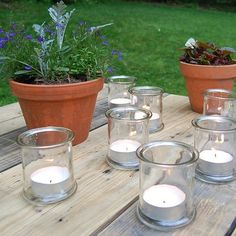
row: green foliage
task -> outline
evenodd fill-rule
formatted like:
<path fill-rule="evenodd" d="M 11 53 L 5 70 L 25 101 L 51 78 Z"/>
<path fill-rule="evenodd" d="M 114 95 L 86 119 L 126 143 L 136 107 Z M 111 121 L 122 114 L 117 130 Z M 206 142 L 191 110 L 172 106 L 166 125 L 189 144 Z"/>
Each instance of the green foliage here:
<path fill-rule="evenodd" d="M 69 9 L 78 8 L 72 16 L 70 23 L 72 28 L 76 28 L 78 22 L 82 20 L 86 21 L 88 26 L 93 25 L 101 25 L 107 22 L 114 22 L 113 26 L 103 28 L 102 30 L 109 40 L 110 47 L 115 50 L 122 49 L 123 62 L 118 60 L 113 60 L 116 70 L 113 74 L 118 75 L 124 74 L 134 76 L 138 78 L 137 85 L 151 85 L 163 88 L 165 92 L 176 94 L 186 95 L 186 92 L 183 78 L 179 71 L 179 60 L 180 52 L 178 48 L 182 47 L 187 38 L 192 37 L 197 38 L 202 41 L 212 41 L 219 45 L 231 46 L 236 49 L 236 27 L 233 27 L 232 22 L 236 22 L 236 12 L 220 11 L 209 9 L 203 9 L 196 7 L 191 7 L 175 6 L 153 3 L 118 1 L 107 0 L 106 3 L 86 5 L 77 0 L 76 4 L 69 5 Z M 4 8 L 0 8 L 0 28 L 7 26 L 8 22 L 19 22 L 24 25 L 29 34 L 33 34 L 32 24 L 36 22 L 49 21 L 49 17 L 47 13 L 48 4 L 49 0 L 39 1 L 37 4 L 35 0 L 21 0 L 22 2 L 17 1 Z M 12 102 L 11 94 L 6 83 L 3 86 L 0 79 L 0 100 L 1 104 L 6 104 Z M 1 72 L 0 77 L 5 77 Z M 236 54 L 232 56 L 236 59 Z"/>
<path fill-rule="evenodd" d="M 85 21 L 79 21 L 74 29 L 67 29 L 67 27 L 74 10 L 67 12 L 64 2 L 60 2 L 48 9 L 51 20 L 48 24 L 44 23 L 40 25 L 36 24 L 33 25 L 34 35 L 27 34 L 24 28 L 22 28 L 15 23 L 11 25 L 8 30 L 1 28 L 1 34 L 5 36 L 0 39 L 0 64 L 2 73 L 21 82 L 40 83 L 58 83 L 82 81 L 95 78 L 99 75 L 107 74 L 110 69 L 112 61 L 119 52 L 113 53 L 105 36 L 100 33 L 102 29 L 113 24 L 109 23 L 104 25 L 89 27 Z"/>

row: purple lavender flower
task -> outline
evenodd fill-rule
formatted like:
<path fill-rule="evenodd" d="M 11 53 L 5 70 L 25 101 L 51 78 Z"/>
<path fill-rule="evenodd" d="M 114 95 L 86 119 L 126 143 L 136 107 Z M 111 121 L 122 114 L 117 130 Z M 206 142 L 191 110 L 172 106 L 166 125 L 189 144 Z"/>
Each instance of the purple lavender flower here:
<path fill-rule="evenodd" d="M 5 41 L 10 41 L 11 39 L 9 35 L 11 33 L 7 32 L 6 31 L 5 36 L 4 38 L 1 38 Z"/>
<path fill-rule="evenodd" d="M 17 34 L 13 32 L 9 32 L 8 35 L 8 37 L 13 37 Z"/>
<path fill-rule="evenodd" d="M 16 29 L 17 27 L 16 23 L 12 23 L 11 27 L 13 28 L 11 29 Z"/>
<path fill-rule="evenodd" d="M 9 37 L 2 37 L 4 38 L 0 38 L 0 42 L 5 43 L 11 40 L 10 39 Z"/>
<path fill-rule="evenodd" d="M 102 39 L 105 39 L 107 37 L 104 35 L 100 35 L 98 36 Z"/>
<path fill-rule="evenodd" d="M 45 32 L 52 36 L 53 36 L 57 33 L 55 31 L 48 27 L 46 27 L 45 30 Z"/>
<path fill-rule="evenodd" d="M 47 25 L 44 29 L 44 32 L 51 32 L 51 30 Z"/>
<path fill-rule="evenodd" d="M 104 41 L 101 43 L 105 46 L 108 46 L 109 45 L 108 41 Z"/>
<path fill-rule="evenodd" d="M 122 52 L 118 52 L 118 58 L 116 58 L 120 61 L 124 59 L 123 58 Z"/>
<path fill-rule="evenodd" d="M 0 41 L 0 48 L 3 48 L 4 47 L 4 43 Z"/>
<path fill-rule="evenodd" d="M 43 43 L 44 42 L 44 38 L 40 36 L 37 38 L 37 39 L 39 43 Z"/>
<path fill-rule="evenodd" d="M 58 28 L 64 28 L 63 24 L 57 23 L 54 25 Z"/>
<path fill-rule="evenodd" d="M 117 55 L 118 53 L 118 51 L 116 50 L 112 50 L 111 54 L 113 55 Z"/>
<path fill-rule="evenodd" d="M 26 34 L 25 39 L 30 40 L 34 39 L 33 38 L 32 35 L 27 35 Z"/>
<path fill-rule="evenodd" d="M 24 68 L 24 70 L 30 71 L 32 68 L 33 67 L 29 66 L 25 65 Z"/>
<path fill-rule="evenodd" d="M 117 50 L 112 50 L 111 54 L 114 56 L 115 55 L 117 55 L 117 59 L 120 61 L 124 59 L 123 58 L 122 52 L 121 52 Z"/>
<path fill-rule="evenodd" d="M 113 72 L 113 71 L 112 67 L 108 67 L 107 69 L 108 73 L 112 74 Z"/>
<path fill-rule="evenodd" d="M 79 24 L 81 26 L 85 25 L 87 23 L 83 21 L 80 21 Z"/>
<path fill-rule="evenodd" d="M 0 29 L 0 33 L 4 33 L 3 29 L 1 27 Z"/>

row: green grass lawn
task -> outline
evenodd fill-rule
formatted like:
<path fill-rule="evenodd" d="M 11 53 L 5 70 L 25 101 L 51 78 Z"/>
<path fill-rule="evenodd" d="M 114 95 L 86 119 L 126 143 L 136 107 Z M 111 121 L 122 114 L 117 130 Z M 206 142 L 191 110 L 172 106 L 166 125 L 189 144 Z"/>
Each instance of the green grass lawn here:
<path fill-rule="evenodd" d="M 76 8 L 77 12 L 73 18 L 74 24 L 82 20 L 87 21 L 92 26 L 112 22 L 115 24 L 111 27 L 106 29 L 106 33 L 110 39 L 110 44 L 115 48 L 123 52 L 124 63 L 117 66 L 116 74 L 132 75 L 138 77 L 138 85 L 155 85 L 163 88 L 165 92 L 185 95 L 186 93 L 183 80 L 178 67 L 178 59 L 181 53 L 177 49 L 183 46 L 186 40 L 191 37 L 201 40 L 214 42 L 220 46 L 228 46 L 236 48 L 236 28 L 233 22 L 236 22 L 236 12 L 231 12 L 193 8 L 189 8 L 178 6 L 169 6 L 156 4 L 137 2 L 108 1 L 107 3 L 92 5 L 81 4 L 77 3 L 71 6 Z M 44 2 L 26 1 L 27 0 L 8 5 L 2 5 L 0 2 L 0 27 L 3 27 L 10 22 L 21 22 L 32 32 L 31 25 L 34 23 L 41 23 L 49 18 L 47 14 L 48 3 Z M 15 101 L 10 92 L 6 81 L 0 79 L 0 106 Z"/>

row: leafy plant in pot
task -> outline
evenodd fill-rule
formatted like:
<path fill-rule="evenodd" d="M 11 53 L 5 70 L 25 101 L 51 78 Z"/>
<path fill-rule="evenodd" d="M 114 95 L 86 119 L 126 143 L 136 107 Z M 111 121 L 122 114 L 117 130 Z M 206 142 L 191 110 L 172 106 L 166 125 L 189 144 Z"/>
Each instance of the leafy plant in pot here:
<path fill-rule="evenodd" d="M 197 41 L 191 38 L 185 43 L 185 47 L 181 50 L 184 50 L 184 54 L 180 58 L 180 70 L 185 79 L 185 83 L 191 106 L 193 111 L 200 113 L 202 113 L 203 109 L 203 94 L 205 90 L 219 88 L 228 90 L 232 90 L 234 85 L 234 78 L 236 78 L 236 62 L 231 58 L 231 54 L 236 52 L 233 48 L 226 47 L 220 48 L 212 43 L 208 43 Z"/>
<path fill-rule="evenodd" d="M 104 74 L 111 70 L 111 64 L 113 59 L 121 59 L 121 53 L 116 50 L 112 51 L 107 41 L 105 36 L 100 33 L 101 29 L 111 25 L 111 23 L 94 27 L 88 27 L 86 22 L 80 21 L 76 28 L 73 30 L 67 27 L 74 10 L 70 11 L 66 11 L 66 6 L 62 1 L 48 9 L 49 14 L 51 19 L 49 23 L 37 24 L 33 25 L 35 35 L 27 34 L 21 26 L 14 24 L 8 30 L 0 29 L 0 72 L 10 78 L 10 86 L 14 95 L 17 97 L 20 105 L 28 128 L 33 128 L 47 126 L 60 126 L 70 128 L 75 134 L 74 145 L 80 143 L 86 139 L 88 135 L 94 109 L 98 92 L 103 88 L 104 80 L 103 78 Z"/>

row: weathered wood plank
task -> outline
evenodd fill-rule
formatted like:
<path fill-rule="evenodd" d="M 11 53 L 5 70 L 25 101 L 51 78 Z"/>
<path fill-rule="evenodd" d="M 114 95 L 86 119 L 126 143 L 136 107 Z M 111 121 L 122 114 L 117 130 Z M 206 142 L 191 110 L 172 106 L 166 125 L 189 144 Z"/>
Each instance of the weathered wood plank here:
<path fill-rule="evenodd" d="M 0 107 L 0 129 L 0 135 L 14 130 L 24 126 L 26 125 L 20 108 L 19 103 L 14 103 L 4 106 Z"/>
<path fill-rule="evenodd" d="M 136 216 L 137 202 L 135 203 L 129 208 L 118 218 L 106 228 L 101 232 L 97 235 L 104 236 L 109 236 L 111 235 L 116 236 L 120 235 L 124 236 L 128 235 L 143 236 L 165 235 L 182 236 L 186 235 L 197 236 L 201 235 L 214 236 L 221 236 L 225 234 L 236 214 L 236 184 L 234 183 L 229 184 L 225 185 L 211 185 L 196 181 L 195 192 L 194 200 L 196 205 L 197 213 L 195 220 L 189 225 L 183 228 L 168 233 L 164 232 L 160 232 L 149 228 L 140 222 Z M 233 233 L 236 235 L 236 232 Z"/>
<path fill-rule="evenodd" d="M 236 215 L 236 181 L 230 183 L 225 185 L 212 185 L 200 182 L 201 181 L 196 180 L 195 193 L 194 197 L 197 211 L 196 220 L 186 227 L 169 233 L 156 231 L 147 227 L 144 224 L 140 223 L 136 216 L 137 201 L 130 207 L 127 207 L 125 212 L 112 223 L 109 226 L 105 225 L 100 227 L 94 234 L 104 236 L 109 235 L 116 236 L 120 235 L 124 236 L 129 235 L 134 235 L 138 236 L 145 235 L 149 236 L 158 234 L 159 235 L 192 235 L 198 235 L 221 236 L 225 234 Z M 177 106 L 173 112 L 173 116 L 168 118 L 168 127 L 171 131 L 168 136 L 169 141 L 170 139 L 181 141 L 193 145 L 193 129 L 189 121 L 182 124 L 181 130 L 176 123 L 175 119 L 181 119 L 184 123 L 185 117 L 180 118 L 179 112 L 185 114 L 185 110 L 181 107 Z M 150 140 L 156 140 L 158 135 L 150 136 Z M 162 132 L 159 135 L 158 139 L 163 139 Z M 172 103 L 172 107 L 167 107 L 173 109 L 177 105 Z M 164 123 L 166 119 L 165 113 L 164 118 Z M 236 235 L 236 230 L 235 232 L 231 235 Z M 137 200 L 137 197 L 133 199 Z"/>
<path fill-rule="evenodd" d="M 2 135 L 0 135 L 0 172 L 1 172 L 14 166 L 20 163 L 21 163 L 21 159 L 19 151 L 19 148 L 14 142 L 19 134 L 27 130 L 27 128 L 26 127 L 22 127 Z M 97 101 L 96 106 L 94 113 L 93 118 L 90 129 L 91 130 L 95 129 L 107 123 L 107 119 L 105 116 L 105 111 L 108 109 L 107 98 L 104 98 Z M 6 149 L 6 143 L 8 143 L 7 147 Z"/>
<path fill-rule="evenodd" d="M 22 169 L 20 165 L 12 168 L 4 172 L 0 173 L 0 230 L 2 235 L 89 235 L 98 230 L 102 225 L 106 225 L 119 214 L 123 212 L 134 198 L 138 196 L 138 172 L 132 171 L 122 171 L 113 169 L 106 164 L 105 159 L 107 151 L 107 126 L 103 126 L 92 131 L 85 142 L 73 148 L 74 164 L 75 176 L 78 183 L 78 190 L 72 197 L 65 201 L 45 207 L 40 208 L 29 205 L 21 196 L 22 184 Z M 169 139 L 174 136 L 185 139 L 190 134 L 187 132 L 183 132 L 183 130 L 190 130 L 191 126 L 190 122 L 197 114 L 190 111 L 188 100 L 186 97 L 170 95 L 164 99 L 164 117 L 165 129 L 158 133 L 151 135 L 151 139 Z"/>

